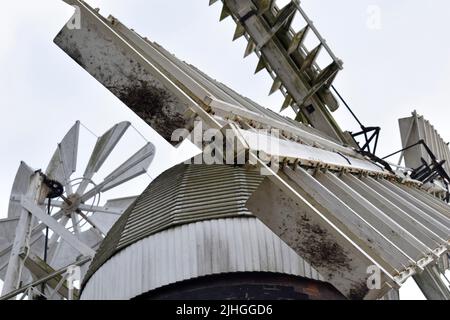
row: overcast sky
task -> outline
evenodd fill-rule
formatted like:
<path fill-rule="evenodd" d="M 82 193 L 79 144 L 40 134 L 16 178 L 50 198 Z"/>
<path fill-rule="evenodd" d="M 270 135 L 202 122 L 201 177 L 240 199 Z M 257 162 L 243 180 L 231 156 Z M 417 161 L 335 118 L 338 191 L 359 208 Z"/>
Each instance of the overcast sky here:
<path fill-rule="evenodd" d="M 379 155 L 384 155 L 401 148 L 397 119 L 408 116 L 415 109 L 433 123 L 445 140 L 450 140 L 449 113 L 447 103 L 450 97 L 450 41 L 447 33 L 450 28 L 450 2 L 446 0 L 421 1 L 417 0 L 302 0 L 303 6 L 336 54 L 344 61 L 344 67 L 335 84 L 363 122 L 369 126 L 382 126 Z M 101 85 L 71 60 L 51 41 L 74 11 L 60 0 L 30 1 L 6 1 L 0 13 L 0 105 L 1 111 L 0 142 L 1 157 L 0 178 L 0 217 L 6 217 L 10 189 L 19 163 L 23 159 L 32 167 L 45 169 L 57 143 L 76 120 L 80 120 L 98 136 L 117 122 L 128 120 L 149 140 L 157 144 L 157 155 L 150 171 L 152 177 L 189 156 L 185 152 L 173 149 Z M 230 18 L 219 24 L 220 2 L 208 8 L 208 0 L 177 1 L 155 0 L 90 0 L 90 5 L 101 8 L 102 15 L 112 14 L 131 28 L 159 43 L 179 57 L 195 65 L 210 75 L 264 105 L 278 111 L 281 105 L 281 95 L 266 96 L 271 85 L 269 76 L 262 72 L 254 77 L 253 72 L 257 62 L 255 56 L 242 59 L 246 43 L 242 40 L 231 43 L 235 25 Z M 96 181 L 146 143 L 136 132 L 130 130 L 117 152 L 106 164 Z M 82 130 L 79 170 L 82 170 L 95 139 L 89 132 Z M 354 131 L 359 129 L 346 110 L 342 107 L 335 115 L 343 129 Z M 120 196 L 127 192 L 138 192 L 151 181 L 146 175 L 131 187 L 115 191 Z"/>

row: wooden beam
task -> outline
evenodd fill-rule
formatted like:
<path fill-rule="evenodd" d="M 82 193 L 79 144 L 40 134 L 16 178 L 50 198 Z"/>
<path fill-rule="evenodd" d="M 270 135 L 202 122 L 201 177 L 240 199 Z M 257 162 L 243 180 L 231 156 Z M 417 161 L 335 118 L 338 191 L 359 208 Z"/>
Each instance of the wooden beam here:
<path fill-rule="evenodd" d="M 35 254 L 30 252 L 27 254 L 23 253 L 21 256 L 27 269 L 31 272 L 38 278 L 43 278 L 47 276 L 56 272 L 56 271 Z M 45 284 L 54 289 L 56 288 L 63 278 L 62 275 L 57 275 L 45 282 Z M 69 290 L 65 281 L 64 282 L 57 292 L 63 297 L 68 298 L 69 296 Z M 75 299 L 78 299 L 79 294 L 77 289 L 74 288 L 73 294 Z"/>
<path fill-rule="evenodd" d="M 21 262 L 20 254 L 25 250 L 27 239 L 31 238 L 32 226 L 32 216 L 23 206 L 20 213 L 20 218 L 17 226 L 15 238 L 12 247 L 2 292 L 3 295 L 17 289 L 19 287 L 21 278 L 20 271 L 22 260 Z M 39 174 L 35 173 L 30 178 L 30 182 L 26 196 L 30 198 L 29 202 L 32 202 L 38 209 L 37 203 L 40 203 L 40 194 L 42 183 L 42 178 Z"/>
<path fill-rule="evenodd" d="M 52 231 L 60 235 L 60 237 L 75 249 L 84 255 L 94 257 L 95 251 L 87 245 L 82 242 L 75 236 L 64 227 L 57 221 L 53 218 L 45 213 L 41 208 L 25 197 L 21 202 L 22 206 L 32 214 L 38 219 L 48 226 Z"/>
<path fill-rule="evenodd" d="M 368 274 L 367 267 L 378 264 L 350 239 L 323 210 L 312 204 L 311 198 L 286 181 L 291 181 L 288 177 L 280 173 L 268 176 L 257 190 L 252 195 L 245 205 L 276 234 L 317 270 L 327 281 L 331 283 L 349 299 L 364 299 L 369 295 L 382 296 L 391 288 L 385 284 L 396 282 L 386 271 L 381 273 L 382 288 L 376 292 L 371 292 L 367 285 Z"/>

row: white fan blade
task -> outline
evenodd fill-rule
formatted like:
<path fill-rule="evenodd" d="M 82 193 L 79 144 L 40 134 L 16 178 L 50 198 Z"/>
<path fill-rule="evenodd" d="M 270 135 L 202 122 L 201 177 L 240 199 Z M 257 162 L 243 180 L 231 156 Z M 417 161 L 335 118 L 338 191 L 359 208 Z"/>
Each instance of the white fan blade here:
<path fill-rule="evenodd" d="M 30 243 L 31 248 L 31 252 L 37 256 L 38 256 L 43 259 L 44 257 L 45 239 L 45 237 L 43 233 L 42 234 L 42 235 L 31 244 Z"/>
<path fill-rule="evenodd" d="M 104 206 L 105 209 L 110 210 L 118 211 L 122 213 L 123 213 L 135 202 L 138 197 L 139 196 L 134 196 L 130 197 L 113 199 L 108 200 Z"/>
<path fill-rule="evenodd" d="M 14 242 L 16 230 L 19 218 L 15 218 L 11 219 L 6 219 L 0 220 L 0 279 L 4 281 L 7 268 L 7 265 L 9 261 L 12 243 Z M 44 237 L 42 236 L 38 239 L 37 239 L 31 243 L 30 241 L 31 251 L 39 256 L 43 256 L 44 244 Z M 22 275 L 22 280 L 30 279 L 30 274 L 25 271 Z"/>
<path fill-rule="evenodd" d="M 142 174 L 146 172 L 153 160 L 155 155 L 155 148 L 153 144 L 149 143 L 146 145 L 121 166 L 104 179 L 109 182 L 102 188 L 102 193 L 113 188 Z"/>
<path fill-rule="evenodd" d="M 121 215 L 123 212 L 121 210 L 112 208 L 107 208 L 103 206 L 99 206 L 84 204 L 79 204 L 77 208 L 82 211 L 85 212 L 100 212 L 115 215 Z M 52 206 L 60 208 L 62 208 L 65 206 L 65 202 L 61 201 L 54 201 L 56 200 L 52 201 Z"/>
<path fill-rule="evenodd" d="M 149 143 L 140 150 L 124 163 L 120 166 L 108 176 L 104 180 L 101 184 L 97 185 L 81 197 L 81 201 L 85 202 L 100 192 L 104 192 L 111 189 L 132 179 L 140 175 L 144 174 L 150 165 L 153 160 L 155 153 L 155 148 L 153 144 Z"/>
<path fill-rule="evenodd" d="M 57 245 L 57 250 L 55 250 L 51 260 L 51 268 L 58 269 L 71 264 L 75 262 L 77 257 L 81 254 L 76 250 L 69 244 L 66 241 L 60 240 Z M 94 230 L 90 229 L 80 233 L 79 238 L 81 242 L 82 242 L 96 251 L 99 245 L 103 239 Z"/>
<path fill-rule="evenodd" d="M 10 244 L 14 241 L 14 237 L 16 232 L 17 224 L 19 222 L 19 218 L 15 218 L 11 219 L 6 219 L 0 220 L 0 251 L 9 247 Z M 6 263 L 8 263 L 9 258 L 9 254 L 0 255 L 0 267 Z M 4 280 L 4 271 L 6 271 L 6 267 L 5 270 L 0 270 L 0 278 Z M 8 249 L 8 254 L 10 251 Z"/>
<path fill-rule="evenodd" d="M 31 239 L 29 243 L 31 246 L 38 245 L 44 240 L 44 235 L 42 231 L 46 228 L 45 224 L 41 223 L 34 227 L 32 231 L 32 235 Z M 4 245 L 0 245 L 0 261 L 2 261 L 6 258 L 8 261 L 12 247 L 12 241 L 8 244 Z M 62 210 L 52 215 L 53 218 L 57 220 L 61 219 L 62 216 L 63 218 L 63 212 Z M 0 262 L 0 270 L 1 272 L 4 268 L 4 267 Z M 15 228 L 11 230 L 14 232 L 15 234 Z M 9 228 L 8 231 L 11 231 Z M 18 219 L 20 218 L 16 218 L 14 219 Z M 41 247 L 43 248 L 43 244 Z"/>
<path fill-rule="evenodd" d="M 120 217 L 120 213 L 119 215 L 108 213 L 108 211 L 111 211 L 123 213 L 134 203 L 137 198 L 137 196 L 131 197 L 109 200 L 108 200 L 103 208 L 103 212 L 95 212 L 90 216 L 90 220 L 92 221 L 106 234 Z"/>
<path fill-rule="evenodd" d="M 77 191 L 77 194 L 82 195 L 88 186 L 90 181 L 95 173 L 98 171 L 115 147 L 131 124 L 130 122 L 122 122 L 115 125 L 102 136 L 98 140 L 95 146 L 85 171 L 82 178 L 84 178 Z"/>
<path fill-rule="evenodd" d="M 78 120 L 73 127 L 68 132 L 63 139 L 58 145 L 56 150 L 46 170 L 46 175 L 51 179 L 58 181 L 64 185 L 68 194 L 72 193 L 70 182 L 70 177 L 76 170 L 79 135 L 80 123 Z"/>
<path fill-rule="evenodd" d="M 25 162 L 21 162 L 14 181 L 11 193 L 8 212 L 8 217 L 11 218 L 19 217 L 21 212 L 22 208 L 20 204 L 20 200 L 21 196 L 26 194 L 28 190 L 30 183 L 30 177 L 35 171 L 29 167 Z"/>

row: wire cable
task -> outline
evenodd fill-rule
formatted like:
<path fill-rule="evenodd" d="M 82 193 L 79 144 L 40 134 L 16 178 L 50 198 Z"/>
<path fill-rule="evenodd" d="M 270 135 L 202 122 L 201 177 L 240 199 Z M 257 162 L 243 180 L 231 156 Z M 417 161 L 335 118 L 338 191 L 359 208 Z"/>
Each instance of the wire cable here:
<path fill-rule="evenodd" d="M 85 125 L 84 124 L 84 123 L 80 121 L 80 125 L 85 129 L 91 134 L 98 139 L 100 137 L 98 136 L 91 130 Z"/>

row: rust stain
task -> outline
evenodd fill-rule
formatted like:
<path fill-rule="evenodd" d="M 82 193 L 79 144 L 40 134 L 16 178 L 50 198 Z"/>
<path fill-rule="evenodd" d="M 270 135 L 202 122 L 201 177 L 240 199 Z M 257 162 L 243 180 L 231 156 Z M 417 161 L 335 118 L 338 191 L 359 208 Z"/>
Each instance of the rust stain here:
<path fill-rule="evenodd" d="M 304 292 L 310 296 L 320 296 L 320 290 L 317 284 L 313 283 L 308 283 L 303 290 Z"/>

